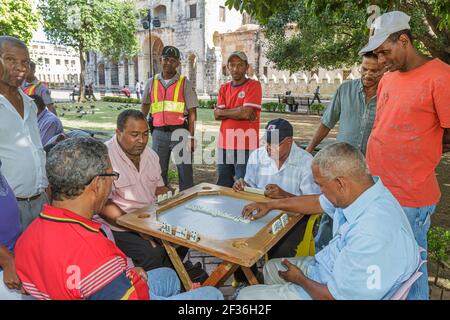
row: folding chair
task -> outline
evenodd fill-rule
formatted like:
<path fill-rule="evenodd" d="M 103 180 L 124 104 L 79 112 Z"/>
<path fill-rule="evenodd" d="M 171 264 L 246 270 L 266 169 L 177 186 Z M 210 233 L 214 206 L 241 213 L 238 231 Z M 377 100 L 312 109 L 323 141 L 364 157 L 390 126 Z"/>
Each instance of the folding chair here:
<path fill-rule="evenodd" d="M 305 231 L 303 239 L 299 244 L 297 247 L 296 252 L 296 256 L 314 256 L 315 254 L 315 244 L 313 234 L 313 230 L 315 223 L 317 219 L 322 214 L 314 214 L 309 217 L 307 225 Z"/>
<path fill-rule="evenodd" d="M 390 299 L 391 300 L 406 300 L 407 297 L 412 286 L 420 277 L 423 273 L 419 271 L 419 270 L 423 264 L 427 262 L 427 260 L 423 260 L 421 257 L 421 253 L 427 250 L 423 249 L 425 248 L 419 247 L 419 264 L 416 270 L 411 276 L 410 278 L 403 283 Z"/>

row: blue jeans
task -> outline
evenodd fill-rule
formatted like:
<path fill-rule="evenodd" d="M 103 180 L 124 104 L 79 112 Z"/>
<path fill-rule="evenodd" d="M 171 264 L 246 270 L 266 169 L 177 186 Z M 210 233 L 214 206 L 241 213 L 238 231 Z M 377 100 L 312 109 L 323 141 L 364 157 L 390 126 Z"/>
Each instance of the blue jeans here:
<path fill-rule="evenodd" d="M 435 212 L 436 205 L 427 206 L 418 208 L 402 207 L 408 219 L 418 245 L 427 250 L 427 235 L 431 222 L 431 215 Z M 428 274 L 427 269 L 427 265 L 425 262 L 419 270 L 424 274 L 413 284 L 406 300 L 429 300 Z M 427 259 L 427 251 L 422 253 L 422 259 Z"/>
<path fill-rule="evenodd" d="M 164 267 L 162 268 L 158 268 L 147 272 L 148 278 L 148 283 L 150 294 L 150 299 L 155 300 L 223 300 L 223 294 L 216 287 L 202 287 L 188 292 L 180 293 L 181 289 L 180 282 L 176 273 L 173 269 Z"/>
<path fill-rule="evenodd" d="M 323 249 L 326 245 L 327 246 L 333 237 L 333 220 L 328 214 L 324 213 L 323 213 L 320 219 L 319 229 L 318 230 L 317 234 L 314 239 L 315 239 L 315 243 L 316 253 Z"/>
<path fill-rule="evenodd" d="M 218 178 L 217 185 L 228 187 L 232 187 L 234 183 L 234 179 L 244 178 L 245 176 L 248 159 L 251 152 L 250 150 L 219 149 L 217 153 L 218 173 Z"/>

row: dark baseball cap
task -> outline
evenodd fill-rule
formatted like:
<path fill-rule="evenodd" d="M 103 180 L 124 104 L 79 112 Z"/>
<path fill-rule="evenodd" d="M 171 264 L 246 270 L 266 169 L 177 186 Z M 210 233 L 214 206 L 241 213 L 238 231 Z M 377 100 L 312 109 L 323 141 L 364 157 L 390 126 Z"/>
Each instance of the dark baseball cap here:
<path fill-rule="evenodd" d="M 269 121 L 266 127 L 265 140 L 269 143 L 273 143 L 277 144 L 282 142 L 285 138 L 289 137 L 293 137 L 293 128 L 291 124 L 287 120 L 280 118 Z"/>
<path fill-rule="evenodd" d="M 173 46 L 165 46 L 162 51 L 161 57 L 166 58 L 170 58 L 180 59 L 180 53 L 179 49 Z"/>

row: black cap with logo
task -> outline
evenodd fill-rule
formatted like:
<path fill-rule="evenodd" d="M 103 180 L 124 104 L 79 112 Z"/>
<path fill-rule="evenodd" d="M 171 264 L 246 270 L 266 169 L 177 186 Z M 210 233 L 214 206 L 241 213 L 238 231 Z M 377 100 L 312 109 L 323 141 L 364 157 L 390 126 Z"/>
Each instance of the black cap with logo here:
<path fill-rule="evenodd" d="M 161 57 L 164 58 L 171 58 L 180 59 L 180 53 L 179 49 L 173 46 L 165 46 L 162 51 Z"/>
<path fill-rule="evenodd" d="M 268 143 L 273 143 L 277 144 L 282 142 L 285 138 L 289 137 L 293 137 L 293 128 L 291 124 L 287 120 L 280 118 L 269 121 L 266 127 L 265 138 Z"/>

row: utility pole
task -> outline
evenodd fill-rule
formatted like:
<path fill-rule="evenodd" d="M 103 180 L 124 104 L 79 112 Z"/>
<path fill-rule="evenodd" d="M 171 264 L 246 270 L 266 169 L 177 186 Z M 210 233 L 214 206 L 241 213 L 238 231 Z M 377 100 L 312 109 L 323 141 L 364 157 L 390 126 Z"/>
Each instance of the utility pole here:
<path fill-rule="evenodd" d="M 152 19 L 151 13 L 151 9 L 148 9 L 147 16 L 143 19 L 141 21 L 143 28 L 149 30 L 149 50 L 150 68 L 149 77 L 153 77 L 154 68 L 153 64 L 152 49 L 152 33 L 153 27 L 157 28 L 161 26 L 161 22 L 158 18 L 154 19 Z"/>
<path fill-rule="evenodd" d="M 150 73 L 149 78 L 153 78 L 154 67 L 153 67 L 152 44 L 152 29 L 153 24 L 151 21 L 151 11 L 149 8 L 148 15 L 148 20 L 150 21 L 149 34 L 149 48 L 150 66 Z"/>

